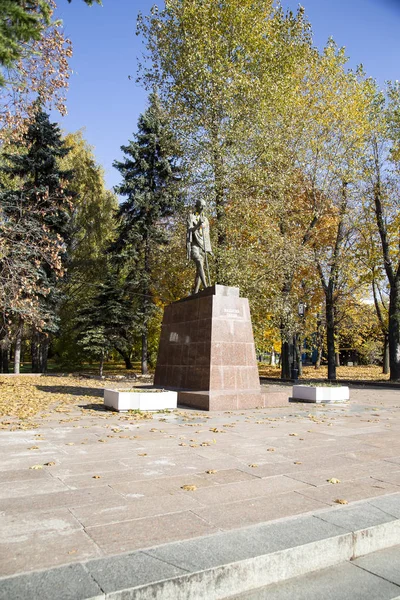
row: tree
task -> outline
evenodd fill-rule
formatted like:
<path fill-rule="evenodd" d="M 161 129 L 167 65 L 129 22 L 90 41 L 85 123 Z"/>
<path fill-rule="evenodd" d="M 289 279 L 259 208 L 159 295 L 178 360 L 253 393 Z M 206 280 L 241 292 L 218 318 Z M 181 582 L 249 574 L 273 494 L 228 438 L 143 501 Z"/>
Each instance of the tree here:
<path fill-rule="evenodd" d="M 126 285 L 121 284 L 120 277 L 114 272 L 110 271 L 106 281 L 96 286 L 95 294 L 88 298 L 83 307 L 81 307 L 74 321 L 78 329 L 78 344 L 82 346 L 87 355 L 100 360 L 99 375 L 103 375 L 103 365 L 108 353 L 115 347 L 125 359 L 127 368 L 132 368 L 131 359 L 132 347 L 130 343 L 131 332 L 135 319 L 131 309 L 132 305 L 128 296 Z"/>
<path fill-rule="evenodd" d="M 50 123 L 48 115 L 38 109 L 35 118 L 21 142 L 16 146 L 25 153 L 4 154 L 8 164 L 1 169 L 10 177 L 22 182 L 19 190 L 3 188 L 0 193 L 1 221 L 3 237 L 0 271 L 3 282 L 1 298 L 1 307 L 5 323 L 13 316 L 18 322 L 16 343 L 19 348 L 23 322 L 34 327 L 35 337 L 33 345 L 33 367 L 37 370 L 44 370 L 46 366 L 49 334 L 57 329 L 57 308 L 59 301 L 57 284 L 63 276 L 68 242 L 69 215 L 71 206 L 72 194 L 66 186 L 73 173 L 59 169 L 57 161 L 68 153 L 57 125 Z M 35 349 L 39 357 L 35 365 Z M 19 365 L 16 359 L 15 367 L 18 371 Z"/>
<path fill-rule="evenodd" d="M 338 49 L 331 39 L 322 55 L 316 59 L 307 82 L 309 92 L 307 124 L 303 141 L 298 157 L 300 169 L 308 186 L 307 194 L 312 208 L 313 230 L 309 239 L 325 298 L 328 363 L 328 379 L 336 379 L 336 347 L 337 325 L 335 320 L 336 306 L 343 280 L 342 273 L 348 261 L 346 253 L 352 246 L 352 227 L 350 215 L 355 208 L 354 190 L 361 176 L 361 161 L 370 129 L 369 111 L 374 95 L 373 85 L 360 68 L 355 72 L 345 70 L 347 60 L 343 49 Z M 318 222 L 325 227 L 316 227 Z"/>
<path fill-rule="evenodd" d="M 51 0 L 0 0 L 0 13 L 1 17 L 0 26 L 0 66 L 8 69 L 13 68 L 16 64 L 23 56 L 29 43 L 39 41 L 43 36 L 44 32 L 51 24 L 51 19 L 55 3 Z M 86 4 L 91 5 L 95 2 L 101 4 L 100 0 L 83 0 Z M 0 86 L 4 85 L 6 80 L 3 74 L 0 72 Z"/>
<path fill-rule="evenodd" d="M 100 165 L 96 162 L 92 147 L 85 141 L 82 130 L 65 136 L 65 143 L 70 150 L 61 163 L 61 168 L 74 172 L 74 176 L 68 186 L 75 195 L 70 217 L 70 240 L 68 256 L 68 270 L 60 285 L 63 299 L 60 309 L 60 327 L 53 346 L 58 361 L 65 366 L 75 366 L 82 358 L 82 345 L 77 345 L 77 339 L 75 318 L 80 308 L 87 305 L 89 300 L 97 293 L 100 285 L 105 283 L 109 272 L 106 250 L 114 239 L 116 226 L 115 217 L 118 207 L 117 197 L 105 188 L 104 172 Z"/>
<path fill-rule="evenodd" d="M 29 125 L 35 117 L 38 100 L 42 107 L 56 108 L 62 115 L 66 114 L 65 95 L 70 74 L 68 61 L 72 54 L 72 46 L 70 40 L 66 39 L 61 29 L 61 23 L 56 21 L 41 29 L 40 36 L 27 42 L 21 47 L 19 60 L 3 70 L 3 85 L 0 85 L 0 141 L 4 143 L 12 140 L 20 140 L 26 132 Z M 51 5 L 50 18 L 52 14 L 53 5 Z"/>
<path fill-rule="evenodd" d="M 389 348 L 389 320 L 388 316 L 389 302 L 389 286 L 382 258 L 381 244 L 376 224 L 376 218 L 375 213 L 371 208 L 370 198 L 367 195 L 362 204 L 362 210 L 359 214 L 359 218 L 355 220 L 358 234 L 357 244 L 355 249 L 359 272 L 359 278 L 361 283 L 369 286 L 372 293 L 377 320 L 380 328 L 383 349 L 382 354 L 383 373 L 388 375 L 390 371 Z M 362 182 L 361 189 L 363 184 L 366 182 Z"/>
<path fill-rule="evenodd" d="M 150 95 L 149 108 L 139 117 L 138 132 L 128 146 L 120 147 L 125 155 L 124 161 L 115 161 L 114 165 L 122 175 L 124 181 L 116 188 L 116 192 L 127 198 L 120 206 L 118 216 L 119 221 L 116 240 L 111 249 L 114 261 L 125 273 L 135 295 L 140 298 L 140 319 L 142 330 L 142 373 L 148 373 L 148 323 L 155 308 L 152 284 L 152 274 L 158 268 L 154 262 L 155 248 L 165 246 L 168 240 L 167 232 L 169 221 L 180 205 L 179 184 L 179 150 L 156 92 Z"/>
<path fill-rule="evenodd" d="M 302 10 L 284 15 L 280 7 L 274 7 L 272 0 L 225 0 L 219 3 L 212 0 L 175 0 L 167 3 L 161 12 L 155 6 L 148 17 L 139 16 L 138 31 L 143 37 L 146 45 L 145 61 L 141 67 L 139 79 L 149 86 L 156 84 L 169 111 L 184 151 L 185 169 L 193 196 L 206 198 L 215 217 L 215 261 L 216 280 L 221 283 L 233 284 L 227 272 L 229 258 L 225 254 L 227 239 L 227 209 L 232 196 L 232 181 L 238 181 L 241 168 L 252 169 L 258 156 L 272 155 L 274 148 L 269 148 L 270 136 L 265 135 L 269 125 L 276 132 L 286 117 L 285 107 L 297 94 L 296 77 L 297 65 L 304 65 L 311 46 L 309 30 Z M 255 152 L 254 137 L 260 140 Z"/>
<path fill-rule="evenodd" d="M 375 216 L 380 242 L 382 262 L 387 277 L 389 290 L 388 329 L 389 344 L 390 376 L 391 381 L 400 381 L 400 259 L 398 239 L 399 215 L 398 192 L 400 181 L 400 87 L 399 82 L 389 83 L 385 94 L 376 90 L 375 103 L 371 108 L 370 115 L 373 126 L 368 154 L 364 164 L 365 174 L 365 196 L 366 206 Z"/>

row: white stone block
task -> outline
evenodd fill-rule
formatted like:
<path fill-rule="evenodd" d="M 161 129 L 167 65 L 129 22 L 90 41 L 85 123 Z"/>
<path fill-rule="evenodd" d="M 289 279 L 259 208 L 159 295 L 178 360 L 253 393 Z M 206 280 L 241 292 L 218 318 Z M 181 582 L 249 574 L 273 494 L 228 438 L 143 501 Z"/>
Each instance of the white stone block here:
<path fill-rule="evenodd" d="M 349 400 L 349 388 L 346 386 L 318 386 L 294 385 L 291 400 L 300 402 L 319 403 L 344 402 Z"/>
<path fill-rule="evenodd" d="M 173 391 L 159 390 L 147 390 L 139 388 L 137 391 L 131 391 L 108 389 L 104 389 L 104 405 L 108 408 L 121 412 L 132 410 L 152 411 L 173 409 L 177 409 L 177 392 Z"/>

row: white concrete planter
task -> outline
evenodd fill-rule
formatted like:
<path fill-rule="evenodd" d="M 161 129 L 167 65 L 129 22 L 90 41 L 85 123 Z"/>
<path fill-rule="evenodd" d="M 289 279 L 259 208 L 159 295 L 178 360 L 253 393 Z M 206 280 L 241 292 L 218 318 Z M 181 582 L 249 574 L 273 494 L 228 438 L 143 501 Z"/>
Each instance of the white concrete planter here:
<path fill-rule="evenodd" d="M 349 388 L 346 386 L 320 386 L 294 385 L 293 388 L 292 397 L 289 401 L 297 402 L 320 403 L 327 403 L 344 402 L 349 400 Z"/>
<path fill-rule="evenodd" d="M 104 403 L 106 407 L 120 412 L 132 410 L 152 411 L 177 408 L 177 392 L 155 389 L 142 389 L 138 388 L 137 391 L 106 389 L 104 391 Z"/>

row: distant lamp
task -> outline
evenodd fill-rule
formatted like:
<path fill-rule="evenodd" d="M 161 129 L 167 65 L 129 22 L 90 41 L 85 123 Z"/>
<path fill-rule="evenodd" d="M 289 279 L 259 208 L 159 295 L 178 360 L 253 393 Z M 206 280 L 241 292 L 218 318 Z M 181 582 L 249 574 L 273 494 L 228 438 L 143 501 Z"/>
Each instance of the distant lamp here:
<path fill-rule="evenodd" d="M 303 302 L 299 302 L 298 305 L 298 316 L 303 317 L 305 316 L 306 304 Z"/>

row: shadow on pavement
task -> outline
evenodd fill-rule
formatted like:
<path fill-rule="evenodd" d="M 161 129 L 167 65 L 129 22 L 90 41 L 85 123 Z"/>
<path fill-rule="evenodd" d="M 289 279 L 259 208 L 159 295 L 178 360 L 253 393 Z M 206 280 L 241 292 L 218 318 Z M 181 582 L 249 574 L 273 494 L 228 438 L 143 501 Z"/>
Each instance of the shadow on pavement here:
<path fill-rule="evenodd" d="M 109 409 L 106 408 L 104 404 L 96 403 L 91 403 L 89 404 L 79 404 L 78 407 L 85 410 L 93 410 L 103 412 L 109 412 Z"/>
<path fill-rule="evenodd" d="M 68 394 L 78 396 L 86 396 L 103 397 L 103 388 L 97 388 L 74 386 L 57 386 L 51 385 L 47 386 L 41 385 L 35 387 L 41 391 L 56 394 Z"/>

